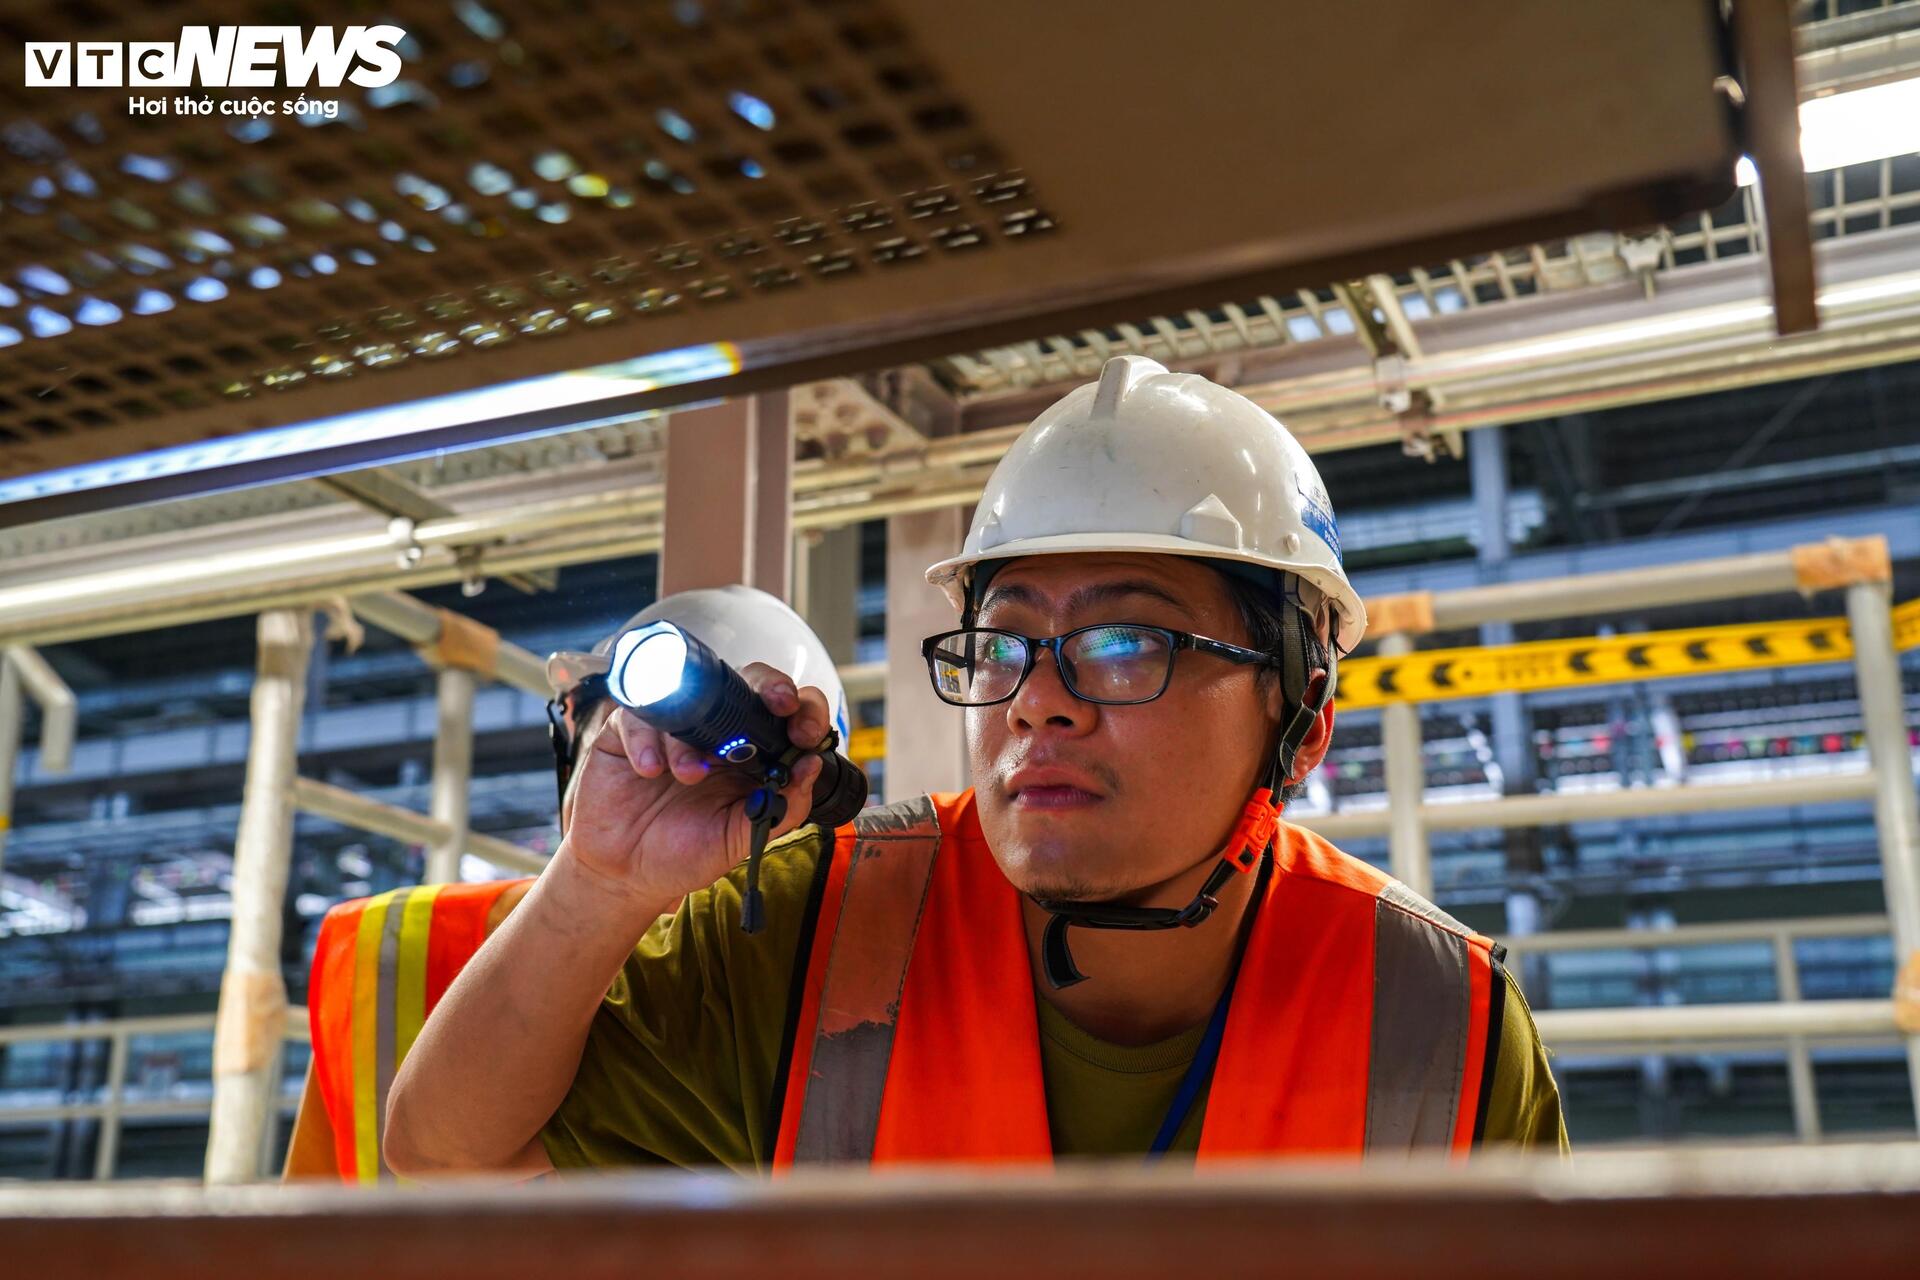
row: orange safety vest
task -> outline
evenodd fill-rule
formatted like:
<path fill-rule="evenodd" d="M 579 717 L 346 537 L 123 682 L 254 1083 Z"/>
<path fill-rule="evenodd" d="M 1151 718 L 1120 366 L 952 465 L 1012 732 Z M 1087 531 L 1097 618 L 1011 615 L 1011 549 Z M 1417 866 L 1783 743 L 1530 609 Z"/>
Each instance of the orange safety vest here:
<path fill-rule="evenodd" d="M 380 1153 L 382 1123 L 391 1082 L 426 1020 L 455 977 L 534 881 L 524 880 L 413 886 L 335 905 L 322 922 L 308 988 L 314 1075 L 332 1132 L 338 1170 L 344 1181 L 371 1183 L 390 1173 Z"/>
<path fill-rule="evenodd" d="M 1022 900 L 990 856 L 970 791 L 871 809 L 838 831 L 811 941 L 778 1114 L 775 1170 L 801 1162 L 1050 1161 L 1052 1154 Z M 1366 1154 L 1472 1147 L 1481 1124 L 1504 1000 L 1499 949 L 1386 875 L 1304 830 L 1283 823 L 1272 874 L 1244 954 L 1204 1112 L 1199 1159 L 1287 1153 Z"/>

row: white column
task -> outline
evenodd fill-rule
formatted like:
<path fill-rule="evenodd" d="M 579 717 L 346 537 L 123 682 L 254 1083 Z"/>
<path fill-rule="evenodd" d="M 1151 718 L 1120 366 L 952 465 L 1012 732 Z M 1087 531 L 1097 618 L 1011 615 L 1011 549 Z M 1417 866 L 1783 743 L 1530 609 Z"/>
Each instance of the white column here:
<path fill-rule="evenodd" d="M 886 754 L 883 787 L 885 799 L 891 802 L 930 792 L 960 791 L 969 785 L 961 711 L 940 701 L 933 692 L 921 652 L 922 638 L 959 625 L 957 615 L 941 591 L 925 582 L 926 567 L 957 552 L 965 537 L 967 512 L 960 507 L 891 517 L 887 524 L 886 621 Z"/>
<path fill-rule="evenodd" d="M 858 637 L 858 597 L 860 577 L 861 532 L 858 524 L 815 532 L 803 543 L 807 586 L 803 616 L 837 664 L 845 665 L 854 662 Z"/>
<path fill-rule="evenodd" d="M 791 479 L 794 436 L 788 392 L 782 391 L 754 396 L 753 454 L 751 458 L 753 499 L 748 584 L 791 602 L 794 571 Z"/>
<path fill-rule="evenodd" d="M 749 398 L 672 414 L 666 434 L 665 505 L 658 580 L 662 597 L 685 590 L 748 582 L 753 573 L 753 460 L 756 449 L 753 403 Z"/>
<path fill-rule="evenodd" d="M 297 741 L 313 634 L 310 614 L 303 611 L 270 611 L 259 616 L 257 673 L 251 701 L 251 734 L 233 872 L 231 934 L 216 1023 L 212 1114 L 205 1174 L 210 1185 L 258 1180 L 264 1128 L 275 1110 L 271 1091 L 284 1039 L 286 994 L 279 963 L 282 914 L 288 879 L 294 820 L 291 790 L 296 774 Z"/>
<path fill-rule="evenodd" d="M 664 527 L 659 579 L 661 594 L 745 582 L 785 599 L 790 594 L 792 573 L 791 425 L 787 395 L 783 391 L 673 414 L 667 431 Z"/>

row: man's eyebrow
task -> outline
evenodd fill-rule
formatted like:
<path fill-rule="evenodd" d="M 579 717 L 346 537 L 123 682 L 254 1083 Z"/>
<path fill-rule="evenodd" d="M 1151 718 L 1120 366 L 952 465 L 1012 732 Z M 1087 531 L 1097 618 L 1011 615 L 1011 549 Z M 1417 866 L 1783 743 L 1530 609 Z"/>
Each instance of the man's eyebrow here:
<path fill-rule="evenodd" d="M 1189 605 L 1158 584 L 1147 580 L 1124 580 L 1092 584 L 1075 589 L 1062 602 L 1062 611 L 1069 613 L 1095 605 L 1112 603 L 1128 597 L 1144 597 L 1158 601 L 1187 614 L 1191 612 Z M 979 607 L 982 612 L 996 604 L 1023 605 L 1038 607 L 1044 603 L 1043 598 L 1031 588 L 1020 584 L 1009 584 L 991 588 Z"/>

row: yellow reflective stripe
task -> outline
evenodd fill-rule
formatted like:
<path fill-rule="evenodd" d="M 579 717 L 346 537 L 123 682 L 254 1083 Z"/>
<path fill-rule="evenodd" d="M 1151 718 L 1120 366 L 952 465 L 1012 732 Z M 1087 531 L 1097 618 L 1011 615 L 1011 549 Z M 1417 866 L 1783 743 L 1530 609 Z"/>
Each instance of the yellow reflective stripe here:
<path fill-rule="evenodd" d="M 399 940 L 398 968 L 394 1010 L 395 1041 L 393 1070 L 396 1074 L 418 1035 L 425 1019 L 425 975 L 435 902 L 442 885 L 418 887 L 407 899 L 403 909 Z"/>
<path fill-rule="evenodd" d="M 379 1177 L 377 1078 L 377 1032 L 380 945 L 388 907 L 397 890 L 370 898 L 360 914 L 356 939 L 354 980 L 351 1007 L 354 1133 L 357 1180 L 364 1183 L 376 1183 Z"/>

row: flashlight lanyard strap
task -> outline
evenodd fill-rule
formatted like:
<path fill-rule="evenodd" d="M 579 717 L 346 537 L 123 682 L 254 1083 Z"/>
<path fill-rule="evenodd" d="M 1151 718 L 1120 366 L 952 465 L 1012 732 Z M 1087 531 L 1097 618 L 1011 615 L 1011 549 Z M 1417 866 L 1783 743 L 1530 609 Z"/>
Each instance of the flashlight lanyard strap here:
<path fill-rule="evenodd" d="M 746 808 L 751 824 L 749 852 L 741 911 L 741 928 L 744 933 L 757 934 L 764 926 L 764 905 L 759 886 L 760 869 L 771 829 L 784 818 L 787 807 L 786 798 L 771 786 L 760 785 L 749 794 Z"/>

